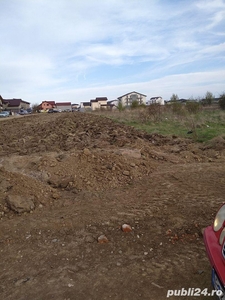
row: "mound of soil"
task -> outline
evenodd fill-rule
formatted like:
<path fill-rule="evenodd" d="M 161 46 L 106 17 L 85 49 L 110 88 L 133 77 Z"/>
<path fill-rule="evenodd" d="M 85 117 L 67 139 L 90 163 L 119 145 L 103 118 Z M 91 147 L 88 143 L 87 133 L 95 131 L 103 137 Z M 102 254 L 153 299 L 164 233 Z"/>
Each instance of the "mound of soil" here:
<path fill-rule="evenodd" d="M 212 139 L 208 142 L 206 144 L 205 148 L 208 149 L 213 149 L 217 151 L 221 151 L 221 149 L 224 153 L 225 147 L 225 135 L 221 135 L 221 136 L 216 137 Z"/>

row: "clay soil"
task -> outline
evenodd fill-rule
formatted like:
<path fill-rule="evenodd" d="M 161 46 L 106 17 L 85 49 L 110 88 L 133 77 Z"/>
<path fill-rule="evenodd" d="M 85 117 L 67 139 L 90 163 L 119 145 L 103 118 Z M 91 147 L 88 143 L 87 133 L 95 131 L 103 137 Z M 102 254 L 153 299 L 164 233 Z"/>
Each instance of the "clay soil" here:
<path fill-rule="evenodd" d="M 204 145 L 195 143 L 189 139 L 181 139 L 175 136 L 167 137 L 142 132 L 100 116 L 99 115 L 79 113 L 40 114 L 0 120 L 0 299 L 9 300 L 38 300 L 53 299 L 72 300 L 111 299 L 115 300 L 158 299 L 166 299 L 168 289 L 196 288 L 212 290 L 210 278 L 210 267 L 203 243 L 202 229 L 211 224 L 218 208 L 224 202 L 225 188 L 225 150 L 224 139 L 219 137 Z M 214 299 L 203 295 L 194 297 L 172 297 L 169 299 Z M 124 232 L 120 229 L 123 224 L 131 225 L 132 231 Z M 106 243 L 99 243 L 97 238 L 103 234 L 107 237 Z M 29 210 L 25 202 L 32 203 Z M 16 201 L 13 206 L 9 199 Z"/>

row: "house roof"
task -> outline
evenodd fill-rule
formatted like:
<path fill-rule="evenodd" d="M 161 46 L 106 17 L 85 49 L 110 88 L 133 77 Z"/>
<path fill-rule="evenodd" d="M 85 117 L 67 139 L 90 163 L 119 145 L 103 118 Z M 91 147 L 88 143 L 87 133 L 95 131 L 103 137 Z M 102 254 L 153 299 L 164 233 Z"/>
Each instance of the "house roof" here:
<path fill-rule="evenodd" d="M 21 99 L 17 99 L 13 98 L 14 99 L 3 99 L 3 101 L 1 101 L 5 104 L 8 104 L 8 107 L 16 107 L 20 105 L 22 101 L 22 103 L 30 104 L 30 103 L 25 101 Z"/>
<path fill-rule="evenodd" d="M 117 98 L 119 99 L 123 97 L 131 94 L 134 93 L 147 97 L 147 96 L 138 92 L 134 91 L 132 92 L 130 92 L 119 97 Z"/>
<path fill-rule="evenodd" d="M 50 105 L 55 105 L 55 101 L 42 101 L 42 105 L 44 103 L 52 104 Z"/>
<path fill-rule="evenodd" d="M 118 105 L 118 99 L 114 100 L 111 100 L 107 102 L 107 105 L 110 106 L 116 106 L 117 103 Z M 115 105 L 115 103 L 116 103 L 116 104 Z"/>
<path fill-rule="evenodd" d="M 56 103 L 56 106 L 68 106 L 66 105 L 71 106 L 71 102 L 59 102 L 61 103 Z"/>
<path fill-rule="evenodd" d="M 96 97 L 96 99 L 94 99 L 90 100 L 91 103 L 101 101 L 106 101 L 109 99 L 106 97 Z"/>
<path fill-rule="evenodd" d="M 102 101 L 106 100 L 107 102 L 108 98 L 106 97 L 96 97 L 96 99 L 94 100 L 98 101 Z"/>
<path fill-rule="evenodd" d="M 157 96 L 155 97 L 151 97 L 150 100 L 154 100 L 159 98 L 163 98 L 161 96 Z"/>
<path fill-rule="evenodd" d="M 90 106 L 90 102 L 83 102 L 83 106 Z"/>
<path fill-rule="evenodd" d="M 114 99 L 116 100 L 111 100 L 107 101 L 107 103 L 118 102 L 118 99 Z"/>

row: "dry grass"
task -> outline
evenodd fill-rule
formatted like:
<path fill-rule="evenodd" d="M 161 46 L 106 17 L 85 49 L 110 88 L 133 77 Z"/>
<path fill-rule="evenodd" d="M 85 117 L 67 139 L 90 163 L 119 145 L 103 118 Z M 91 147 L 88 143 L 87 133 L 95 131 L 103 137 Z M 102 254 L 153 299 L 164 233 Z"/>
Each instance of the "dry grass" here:
<path fill-rule="evenodd" d="M 127 124 L 146 131 L 150 133 L 159 133 L 165 135 L 176 135 L 182 137 L 188 137 L 201 142 L 209 140 L 224 133 L 225 131 L 225 111 L 218 109 L 214 109 L 210 110 L 201 106 L 197 107 L 188 107 L 185 105 L 179 104 L 175 106 L 169 105 L 162 106 L 156 105 L 148 106 L 136 109 L 128 109 L 121 111 L 116 110 L 93 112 L 93 113 L 105 116 L 119 122 Z M 187 133 L 191 133 L 188 136 Z"/>

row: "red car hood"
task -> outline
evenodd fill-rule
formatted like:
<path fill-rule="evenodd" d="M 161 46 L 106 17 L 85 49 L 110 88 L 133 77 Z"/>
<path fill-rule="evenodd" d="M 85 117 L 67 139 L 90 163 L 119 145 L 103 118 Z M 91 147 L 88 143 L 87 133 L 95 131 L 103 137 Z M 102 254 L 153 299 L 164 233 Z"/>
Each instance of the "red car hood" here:
<path fill-rule="evenodd" d="M 204 241 L 208 257 L 212 266 L 215 270 L 221 281 L 221 282 L 225 288 L 225 259 L 222 254 L 222 247 L 219 243 L 218 239 L 211 225 L 210 227 L 205 228 L 203 236 L 204 236 Z"/>

